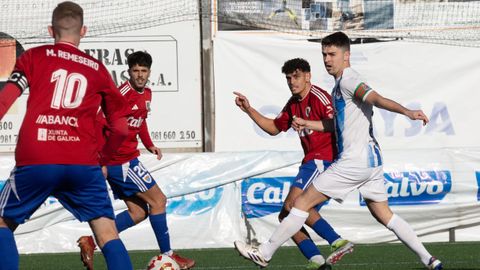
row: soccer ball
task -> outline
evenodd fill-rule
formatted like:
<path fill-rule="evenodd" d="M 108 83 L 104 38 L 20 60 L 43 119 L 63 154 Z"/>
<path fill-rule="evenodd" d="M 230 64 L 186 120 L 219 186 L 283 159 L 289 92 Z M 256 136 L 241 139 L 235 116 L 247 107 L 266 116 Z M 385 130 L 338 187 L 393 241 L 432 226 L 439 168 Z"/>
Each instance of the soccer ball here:
<path fill-rule="evenodd" d="M 147 266 L 147 270 L 180 270 L 180 268 L 178 264 L 169 256 L 162 254 L 161 255 L 155 256 L 150 260 Z"/>

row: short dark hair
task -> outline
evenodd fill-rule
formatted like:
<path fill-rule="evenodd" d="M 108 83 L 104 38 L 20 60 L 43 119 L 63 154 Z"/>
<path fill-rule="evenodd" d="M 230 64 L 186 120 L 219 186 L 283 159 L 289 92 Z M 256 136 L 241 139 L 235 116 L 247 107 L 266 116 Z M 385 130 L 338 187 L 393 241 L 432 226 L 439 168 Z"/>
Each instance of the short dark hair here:
<path fill-rule="evenodd" d="M 282 73 L 287 74 L 289 74 L 295 72 L 297 69 L 303 72 L 310 72 L 310 66 L 308 62 L 304 59 L 300 58 L 293 58 L 295 59 L 291 59 L 285 62 L 282 68 Z"/>
<path fill-rule="evenodd" d="M 73 2 L 69 1 L 65 1 L 58 4 L 53 11 L 52 16 L 52 26 L 55 31 L 60 34 L 62 31 L 66 32 L 70 32 L 74 31 L 76 33 L 80 33 L 80 30 L 83 25 L 83 14 L 84 16 L 83 10 L 79 5 Z"/>
<path fill-rule="evenodd" d="M 345 51 L 350 51 L 350 40 L 346 34 L 342 32 L 336 32 L 334 33 L 329 35 L 323 38 L 321 41 L 322 46 L 334 46 L 342 49 Z"/>
<path fill-rule="evenodd" d="M 152 62 L 152 58 L 150 54 L 146 52 L 142 51 L 137 51 L 133 53 L 129 55 L 128 54 L 127 60 L 129 68 L 131 68 L 136 65 L 143 66 L 150 68 L 151 68 Z"/>

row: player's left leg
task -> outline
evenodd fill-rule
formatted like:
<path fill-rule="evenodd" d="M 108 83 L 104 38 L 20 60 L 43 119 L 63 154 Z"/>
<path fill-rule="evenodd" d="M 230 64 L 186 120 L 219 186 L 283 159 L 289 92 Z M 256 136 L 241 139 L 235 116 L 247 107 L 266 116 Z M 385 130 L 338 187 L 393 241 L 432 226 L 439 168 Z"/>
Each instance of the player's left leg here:
<path fill-rule="evenodd" d="M 127 210 L 124 211 L 115 216 L 115 221 L 116 227 L 119 233 L 141 222 L 147 218 L 149 211 L 147 203 L 144 202 L 144 200 L 136 196 L 132 196 L 127 198 L 123 198 L 123 200 L 127 206 Z"/>
<path fill-rule="evenodd" d="M 401 241 L 419 257 L 422 263 L 429 269 L 434 269 L 438 270 L 443 268 L 442 263 L 428 252 L 410 225 L 403 219 L 399 216 L 393 213 L 388 205 L 388 198 L 385 191 L 382 166 L 376 168 L 372 168 L 372 175 L 371 180 L 366 182 L 360 189 L 361 194 L 365 199 L 368 208 L 375 219 L 393 232 L 398 238 Z"/>
<path fill-rule="evenodd" d="M 309 216 L 307 219 L 305 224 L 312 228 L 319 236 L 326 240 L 331 246 L 332 252 L 327 259 L 327 264 L 334 264 L 340 260 L 345 255 L 353 251 L 353 243 L 345 239 L 342 239 L 338 233 L 333 228 L 319 213 L 320 210 L 325 203 L 322 203 L 309 210 Z M 284 203 L 285 209 L 290 210 L 295 199 L 327 168 L 331 165 L 331 162 L 320 160 L 311 160 L 302 164 L 299 169 L 299 172 L 292 183 L 292 187 Z M 321 260 L 319 257 L 317 262 L 321 262 L 320 266 L 324 261 L 322 256 Z M 294 234 L 294 241 L 296 236 Z"/>
<path fill-rule="evenodd" d="M 317 269 L 325 263 L 325 258 L 322 256 L 320 251 L 309 235 L 304 226 L 302 226 L 301 230 L 291 237 L 292 239 L 298 247 L 301 252 L 304 256 L 308 260 L 307 269 Z M 281 222 L 288 214 L 294 201 L 303 191 L 300 187 L 292 186 L 290 189 L 286 199 L 285 200 L 281 211 L 279 215 L 279 221 Z"/>
<path fill-rule="evenodd" d="M 108 269 L 132 269 L 131 262 L 127 250 L 119 238 L 115 225 L 113 208 L 109 197 L 105 179 L 99 166 L 69 165 L 65 165 L 61 188 L 56 189 L 53 195 L 58 198 L 59 202 L 80 221 L 88 221 L 106 261 Z M 93 269 L 93 265 L 89 265 L 89 269 Z"/>

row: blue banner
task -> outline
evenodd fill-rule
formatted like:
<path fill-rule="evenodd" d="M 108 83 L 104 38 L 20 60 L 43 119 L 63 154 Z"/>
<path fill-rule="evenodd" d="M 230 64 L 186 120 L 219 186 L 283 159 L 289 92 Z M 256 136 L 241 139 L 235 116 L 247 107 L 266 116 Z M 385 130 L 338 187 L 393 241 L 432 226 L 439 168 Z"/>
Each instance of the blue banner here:
<path fill-rule="evenodd" d="M 388 196 L 389 205 L 411 205 L 434 204 L 439 203 L 451 190 L 452 181 L 451 178 L 451 172 L 446 170 L 441 170 L 439 171 L 422 171 L 394 172 L 384 173 L 385 179 L 385 185 Z M 360 205 L 365 206 L 365 202 L 360 195 Z"/>
<path fill-rule="evenodd" d="M 223 192 L 223 187 L 219 187 L 195 193 L 168 199 L 167 208 L 167 213 L 182 216 L 193 216 L 200 215 L 214 209 L 221 199 Z"/>
<path fill-rule="evenodd" d="M 281 209 L 290 189 L 291 184 L 295 177 L 269 177 L 267 178 L 248 178 L 243 181 L 241 185 L 242 203 L 242 211 L 246 216 L 247 218 L 262 217 L 270 214 L 279 212 Z"/>

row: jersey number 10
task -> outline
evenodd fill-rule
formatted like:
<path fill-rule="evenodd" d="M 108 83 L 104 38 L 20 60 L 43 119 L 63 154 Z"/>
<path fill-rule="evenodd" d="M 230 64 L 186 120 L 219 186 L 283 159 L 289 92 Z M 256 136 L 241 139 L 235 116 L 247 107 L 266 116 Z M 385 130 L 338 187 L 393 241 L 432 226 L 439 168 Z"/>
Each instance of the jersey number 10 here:
<path fill-rule="evenodd" d="M 69 109 L 77 108 L 81 104 L 86 92 L 87 87 L 88 83 L 86 77 L 79 73 L 74 73 L 68 74 L 66 70 L 62 69 L 58 69 L 52 73 L 51 82 L 56 82 L 53 97 L 51 103 L 51 108 L 58 109 L 62 108 Z"/>

